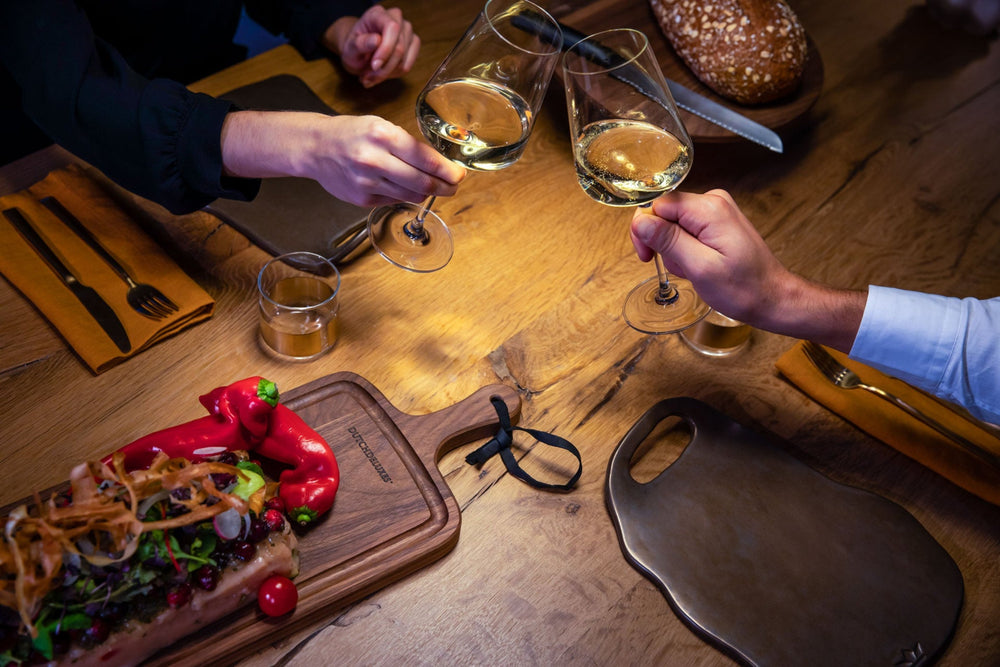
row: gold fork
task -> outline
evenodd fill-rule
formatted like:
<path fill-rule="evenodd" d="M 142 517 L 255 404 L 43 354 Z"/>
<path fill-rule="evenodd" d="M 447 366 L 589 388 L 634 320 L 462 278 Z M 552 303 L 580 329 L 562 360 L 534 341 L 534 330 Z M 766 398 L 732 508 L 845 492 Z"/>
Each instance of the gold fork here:
<path fill-rule="evenodd" d="M 845 389 L 863 389 L 895 405 L 961 446 L 967 451 L 993 466 L 1000 468 L 1000 457 L 956 433 L 936 420 L 928 416 L 898 397 L 880 388 L 864 383 L 854 371 L 842 365 L 822 347 L 810 341 L 806 341 L 803 348 L 807 356 L 826 378 L 836 386 Z"/>

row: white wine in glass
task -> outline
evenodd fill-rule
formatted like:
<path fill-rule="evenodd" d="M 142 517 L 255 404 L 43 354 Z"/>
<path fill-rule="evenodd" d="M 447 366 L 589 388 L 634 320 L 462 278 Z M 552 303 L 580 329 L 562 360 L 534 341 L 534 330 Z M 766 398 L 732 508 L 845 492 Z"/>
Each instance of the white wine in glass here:
<path fill-rule="evenodd" d="M 495 171 L 513 164 L 523 152 L 561 51 L 562 35 L 558 24 L 547 12 L 528 0 L 490 0 L 419 94 L 416 105 L 416 116 L 420 129 L 430 144 L 444 156 L 475 171 Z M 433 196 L 422 206 L 402 203 L 376 208 L 369 216 L 369 232 L 373 245 L 386 259 L 402 268 L 418 272 L 436 271 L 447 264 L 453 252 L 451 234 L 443 220 L 430 210 L 434 200 Z"/>
<path fill-rule="evenodd" d="M 631 29 L 614 29 L 591 35 L 569 47 L 563 57 L 563 75 L 577 177 L 584 192 L 597 201 L 615 207 L 642 205 L 677 187 L 691 170 L 694 147 L 683 125 L 645 34 Z M 641 283 L 630 292 L 623 308 L 623 315 L 630 326 L 645 333 L 661 334 L 678 332 L 701 320 L 710 310 L 687 281 L 667 274 L 657 253 L 655 259 L 657 275 Z"/>

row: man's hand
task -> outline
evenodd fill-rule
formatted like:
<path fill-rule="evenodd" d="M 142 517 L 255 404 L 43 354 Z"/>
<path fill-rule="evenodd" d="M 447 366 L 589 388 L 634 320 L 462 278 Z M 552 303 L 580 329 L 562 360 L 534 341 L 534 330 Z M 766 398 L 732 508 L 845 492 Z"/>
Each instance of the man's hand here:
<path fill-rule="evenodd" d="M 788 271 L 773 254 L 753 225 L 740 210 L 730 195 L 723 190 L 713 190 L 702 195 L 676 192 L 659 197 L 650 207 L 636 209 L 630 229 L 633 244 L 640 259 L 647 262 L 658 252 L 667 271 L 690 280 L 703 300 L 719 312 L 757 327 L 788 336 L 811 339 L 846 351 L 850 350 L 863 314 L 867 293 L 825 287 Z"/>

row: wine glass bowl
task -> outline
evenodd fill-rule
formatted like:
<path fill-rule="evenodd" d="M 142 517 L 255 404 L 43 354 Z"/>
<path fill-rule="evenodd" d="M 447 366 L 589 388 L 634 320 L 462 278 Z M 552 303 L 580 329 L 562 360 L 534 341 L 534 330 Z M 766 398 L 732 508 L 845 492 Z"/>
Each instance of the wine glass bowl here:
<path fill-rule="evenodd" d="M 689 173 L 693 160 L 693 144 L 681 120 L 648 40 L 643 33 L 632 29 L 613 29 L 590 35 L 570 47 L 563 56 L 562 69 L 577 178 L 585 193 L 602 204 L 619 207 L 647 204 L 657 197 L 676 188 Z M 630 326 L 645 333 L 673 333 L 688 327 L 707 315 L 710 309 L 698 296 L 688 281 L 669 276 L 663 268 L 659 255 L 654 253 L 657 275 L 635 287 L 627 297 L 622 314 Z"/>
<path fill-rule="evenodd" d="M 535 119 L 561 52 L 562 34 L 557 22 L 542 8 L 528 0 L 488 0 L 482 10 L 418 95 L 415 111 L 418 125 L 427 141 L 442 155 L 474 171 L 495 171 L 513 164 L 523 153 Z M 422 207 L 403 203 L 375 209 L 369 217 L 369 230 L 373 245 L 390 262 L 412 271 L 434 271 L 446 265 L 453 253 L 451 235 L 444 221 L 429 210 L 435 200 L 432 196 Z"/>

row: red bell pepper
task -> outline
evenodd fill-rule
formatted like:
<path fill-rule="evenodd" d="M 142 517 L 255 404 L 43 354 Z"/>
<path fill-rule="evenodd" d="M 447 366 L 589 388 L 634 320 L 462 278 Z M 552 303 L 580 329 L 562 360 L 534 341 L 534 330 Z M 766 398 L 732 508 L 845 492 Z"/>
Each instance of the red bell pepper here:
<path fill-rule="evenodd" d="M 279 497 L 284 501 L 287 514 L 294 523 L 305 526 L 331 509 L 339 484 L 339 468 L 332 450 L 323 438 L 303 421 L 298 414 L 280 403 L 270 415 L 270 426 L 267 435 L 255 449 L 259 455 L 293 466 L 280 474 Z"/>
<path fill-rule="evenodd" d="M 146 469 L 161 450 L 171 458 L 183 458 L 197 462 L 227 451 L 246 450 L 292 467 L 280 473 L 278 495 L 284 502 L 288 516 L 298 525 L 307 525 L 331 509 L 339 484 L 339 469 L 334 454 L 324 439 L 293 411 L 278 402 L 278 391 L 274 383 L 259 377 L 251 377 L 224 387 L 220 387 L 200 397 L 200 401 L 210 415 L 146 435 L 119 450 L 124 454 L 124 464 L 127 470 Z M 109 454 L 102 462 L 111 465 L 112 458 Z"/>
<path fill-rule="evenodd" d="M 149 467 L 156 454 L 162 451 L 170 457 L 199 461 L 226 451 L 251 450 L 264 436 L 268 428 L 270 414 L 278 403 L 277 389 L 274 383 L 259 377 L 251 377 L 213 391 L 199 398 L 211 415 L 151 433 L 127 445 L 120 450 L 124 455 L 124 466 L 130 471 Z M 111 454 L 102 461 L 111 466 Z"/>

